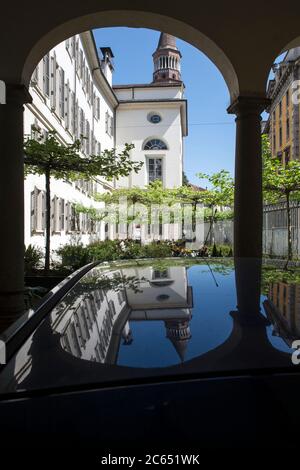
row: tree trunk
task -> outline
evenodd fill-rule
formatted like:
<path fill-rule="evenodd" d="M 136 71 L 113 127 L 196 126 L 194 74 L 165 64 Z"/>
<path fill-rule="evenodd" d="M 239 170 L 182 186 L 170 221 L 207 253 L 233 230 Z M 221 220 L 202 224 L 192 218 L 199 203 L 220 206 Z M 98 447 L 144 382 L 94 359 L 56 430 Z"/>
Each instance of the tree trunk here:
<path fill-rule="evenodd" d="M 211 244 L 214 245 L 215 243 L 215 241 L 214 226 L 216 210 L 212 209 L 212 213 L 211 226 L 212 242 Z"/>
<path fill-rule="evenodd" d="M 210 238 L 210 244 L 211 246 L 214 238 L 212 231 L 213 233 L 214 220 L 215 214 L 216 212 L 212 206 L 212 214 L 210 218 L 210 224 L 208 232 L 205 240 L 204 245 L 205 247 L 207 244 L 209 236 Z"/>
<path fill-rule="evenodd" d="M 196 217 L 197 201 L 195 201 L 193 202 L 192 215 L 192 238 L 194 242 L 196 238 Z"/>
<path fill-rule="evenodd" d="M 290 193 L 288 192 L 286 193 L 287 213 L 287 219 L 288 239 L 288 254 L 286 263 L 285 268 L 286 269 L 288 268 L 288 264 L 290 260 L 292 260 L 293 253 L 292 250 L 292 233 L 291 220 L 290 201 Z"/>
<path fill-rule="evenodd" d="M 45 175 L 46 197 L 46 223 L 45 246 L 45 265 L 44 269 L 46 276 L 49 272 L 50 268 L 50 251 L 51 223 L 51 203 L 50 180 L 50 170 L 46 168 Z"/>

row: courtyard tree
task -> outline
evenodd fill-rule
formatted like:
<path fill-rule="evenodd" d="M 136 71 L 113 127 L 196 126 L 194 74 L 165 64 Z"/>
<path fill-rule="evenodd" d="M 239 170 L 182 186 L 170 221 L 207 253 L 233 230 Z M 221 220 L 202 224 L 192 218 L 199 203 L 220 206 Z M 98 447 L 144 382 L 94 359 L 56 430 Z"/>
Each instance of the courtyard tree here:
<path fill-rule="evenodd" d="M 160 180 L 156 180 L 143 188 L 139 187 L 125 188 L 119 188 L 110 193 L 97 194 L 96 200 L 104 202 L 107 205 L 121 204 L 125 199 L 127 204 L 127 212 L 126 214 L 122 212 L 122 219 L 127 225 L 127 232 L 128 230 L 128 225 L 135 221 L 135 222 L 139 221 L 151 224 L 151 207 L 156 206 L 164 207 L 168 208 L 178 201 L 177 190 L 164 188 Z M 142 208 L 146 211 L 147 215 L 143 214 Z M 117 221 L 120 222 L 120 216 Z"/>
<path fill-rule="evenodd" d="M 286 205 L 287 221 L 287 239 L 288 253 L 285 268 L 287 268 L 289 261 L 293 258 L 292 239 L 291 206 L 291 200 L 300 201 L 300 160 L 292 160 L 283 164 L 281 158 L 273 157 L 271 152 L 269 139 L 267 135 L 263 135 L 262 138 L 263 173 L 263 183 L 264 199 L 265 203 L 276 203 L 284 201 Z"/>
<path fill-rule="evenodd" d="M 234 200 L 234 181 L 229 172 L 225 170 L 220 170 L 222 171 L 210 175 L 198 172 L 197 177 L 201 179 L 205 179 L 210 183 L 210 188 L 203 192 L 203 196 L 202 200 L 204 205 L 210 210 L 209 220 L 210 224 L 204 245 L 206 245 L 209 237 L 211 234 L 213 243 L 214 243 L 214 226 L 215 222 L 218 217 L 217 215 L 221 208 L 227 208 L 227 213 L 230 213 L 232 217 L 232 212 L 228 210 L 232 208 Z"/>
<path fill-rule="evenodd" d="M 92 180 L 100 176 L 110 180 L 123 176 L 127 176 L 133 171 L 138 173 L 143 163 L 130 161 L 130 151 L 135 146 L 126 143 L 123 152 L 117 153 L 116 149 L 109 150 L 105 150 L 98 155 L 90 155 L 83 157 L 80 153 L 82 143 L 79 139 L 70 144 L 65 144 L 60 141 L 55 131 L 50 131 L 44 138 L 39 129 L 34 129 L 36 134 L 36 138 L 29 137 L 25 139 L 24 146 L 24 153 L 25 175 L 32 174 L 45 175 L 46 203 L 45 257 L 45 263 L 44 267 L 46 274 L 50 268 L 50 249 L 51 229 L 50 225 L 51 215 L 51 178 L 73 181 L 80 179 L 87 180 Z"/>

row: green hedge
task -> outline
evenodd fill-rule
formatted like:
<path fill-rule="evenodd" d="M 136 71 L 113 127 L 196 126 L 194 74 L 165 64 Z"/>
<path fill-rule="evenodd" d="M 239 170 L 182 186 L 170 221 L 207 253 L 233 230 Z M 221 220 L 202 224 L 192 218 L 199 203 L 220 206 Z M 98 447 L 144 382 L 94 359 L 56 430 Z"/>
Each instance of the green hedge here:
<path fill-rule="evenodd" d="M 232 257 L 232 248 L 227 245 L 216 245 L 208 247 L 204 255 L 197 251 L 189 250 L 185 249 L 182 242 L 160 241 L 154 241 L 148 244 L 142 245 L 137 241 L 129 240 L 107 240 L 105 241 L 98 241 L 85 246 L 82 244 L 68 244 L 61 247 L 57 252 L 61 259 L 61 266 L 65 268 L 69 268 L 73 270 L 77 269 L 91 262 L 98 261 L 110 261 L 126 259 L 147 258 L 186 257 L 208 256 L 213 257 Z"/>
<path fill-rule="evenodd" d="M 146 245 L 142 245 L 138 242 L 134 241 L 107 240 L 92 243 L 86 246 L 82 244 L 67 244 L 61 247 L 57 250 L 57 254 L 60 256 L 62 266 L 69 267 L 73 269 L 77 269 L 93 261 L 112 261 L 120 259 L 153 258 L 160 258 L 172 256 L 172 250 L 171 245 L 167 242 L 152 242 Z"/>

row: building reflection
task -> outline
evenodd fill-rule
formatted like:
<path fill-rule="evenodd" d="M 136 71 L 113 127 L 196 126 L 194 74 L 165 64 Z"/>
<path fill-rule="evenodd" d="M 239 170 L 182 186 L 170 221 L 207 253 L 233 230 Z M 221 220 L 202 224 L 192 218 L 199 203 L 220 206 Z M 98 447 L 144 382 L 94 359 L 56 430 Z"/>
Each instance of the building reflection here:
<path fill-rule="evenodd" d="M 161 321 L 166 331 L 166 339 L 170 341 L 177 353 L 181 361 L 184 361 L 185 355 L 191 335 L 190 327 L 192 300 L 192 291 L 187 281 L 186 267 L 172 267 L 165 269 L 157 269 L 150 267 L 140 268 L 125 269 L 118 272 L 121 279 L 135 279 L 139 289 L 133 289 L 129 286 L 103 289 L 95 282 L 95 288 L 90 290 L 87 295 L 77 296 L 72 304 L 68 305 L 65 312 L 61 312 L 59 321 L 55 321 L 55 331 L 61 335 L 61 346 L 67 352 L 78 358 L 85 360 L 101 363 L 117 364 L 120 345 L 130 346 L 134 340 L 131 328 L 133 322 Z M 105 282 L 108 288 L 109 283 Z"/>
<path fill-rule="evenodd" d="M 290 348 L 292 345 L 293 341 L 300 338 L 300 285 L 296 284 L 281 282 L 274 282 L 269 286 L 268 300 L 263 304 L 269 320 L 273 326 L 273 334 L 282 338 Z"/>

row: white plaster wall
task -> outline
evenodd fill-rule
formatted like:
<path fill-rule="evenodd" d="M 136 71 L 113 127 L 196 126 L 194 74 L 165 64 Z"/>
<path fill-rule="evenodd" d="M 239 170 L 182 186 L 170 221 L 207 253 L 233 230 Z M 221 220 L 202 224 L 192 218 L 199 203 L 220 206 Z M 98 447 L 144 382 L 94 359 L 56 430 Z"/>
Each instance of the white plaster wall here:
<path fill-rule="evenodd" d="M 114 108 L 100 88 L 94 81 L 94 89 L 96 96 L 100 98 L 100 120 L 93 118 L 93 110 L 82 87 L 82 82 L 75 70 L 75 59 L 71 58 L 64 41 L 50 51 L 50 58 L 55 52 L 57 64 L 64 69 L 65 77 L 65 82 L 69 81 L 70 89 L 75 92 L 79 107 L 83 109 L 86 118 L 90 123 L 90 130 L 94 130 L 95 137 L 101 144 L 101 149 L 112 149 L 114 145 L 114 137 L 109 135 L 105 129 L 105 114 L 108 109 L 113 116 Z M 38 82 L 29 88 L 34 102 L 25 106 L 24 115 L 24 135 L 31 135 L 31 126 L 37 121 L 40 128 L 47 130 L 55 129 L 58 137 L 64 144 L 73 143 L 74 137 L 70 130 L 66 129 L 65 122 L 58 114 L 51 109 L 50 100 L 43 92 L 43 65 L 42 60 L 38 66 Z M 45 189 L 44 176 L 30 175 L 25 179 L 25 192 L 24 196 L 25 212 L 25 245 L 32 244 L 43 248 L 45 242 L 43 233 L 31 234 L 31 200 L 30 196 L 35 187 L 41 190 Z M 103 203 L 98 203 L 76 188 L 74 183 L 70 184 L 60 180 L 51 179 L 51 197 L 55 196 L 63 198 L 68 202 L 80 203 L 88 207 L 102 207 Z M 51 247 L 54 251 L 62 244 L 70 242 L 72 236 L 63 231 L 59 234 L 54 234 L 51 238 Z M 84 243 L 88 243 L 96 235 L 83 234 L 75 236 Z M 100 179 L 106 185 L 98 184 L 99 193 L 107 191 L 107 182 Z M 104 239 L 104 225 L 102 223 L 97 237 Z M 80 36 L 76 36 L 79 41 L 79 48 L 84 51 Z M 86 55 L 86 66 L 89 66 Z M 58 87 L 56 92 L 58 98 Z"/>
<path fill-rule="evenodd" d="M 131 151 L 132 160 L 137 161 L 142 161 L 144 164 L 140 172 L 136 174 L 132 173 L 129 177 L 120 179 L 117 183 L 117 187 L 128 187 L 137 186 L 144 187 L 148 182 L 148 177 L 147 158 L 156 157 L 161 157 L 163 160 L 163 183 L 165 187 L 170 188 L 181 186 L 182 182 L 182 134 L 180 110 L 180 105 L 176 103 L 156 103 L 145 103 L 136 107 L 132 104 L 126 105 L 119 105 L 116 116 L 116 143 L 119 148 L 126 142 L 133 143 L 136 147 Z M 147 140 L 152 138 L 158 138 L 163 140 L 167 144 L 168 150 L 143 150 L 143 145 Z M 147 115 L 152 112 L 156 112 L 162 117 L 162 121 L 157 124 L 153 124 L 147 120 Z"/>
<path fill-rule="evenodd" d="M 173 283 L 168 286 L 164 286 L 160 287 L 158 282 L 154 287 L 147 282 L 141 280 L 140 288 L 141 292 L 136 293 L 126 288 L 128 303 L 131 308 L 138 309 L 148 306 L 167 309 L 172 307 L 185 308 L 187 304 L 188 287 L 187 276 L 185 267 L 168 267 L 168 273 L 169 275 L 167 280 L 173 281 Z M 153 279 L 153 268 L 148 267 L 138 269 L 130 268 L 122 270 L 124 276 L 135 276 L 139 279 L 145 278 L 150 281 Z M 162 294 L 165 295 L 169 295 L 169 299 L 162 301 L 156 298 Z"/>

